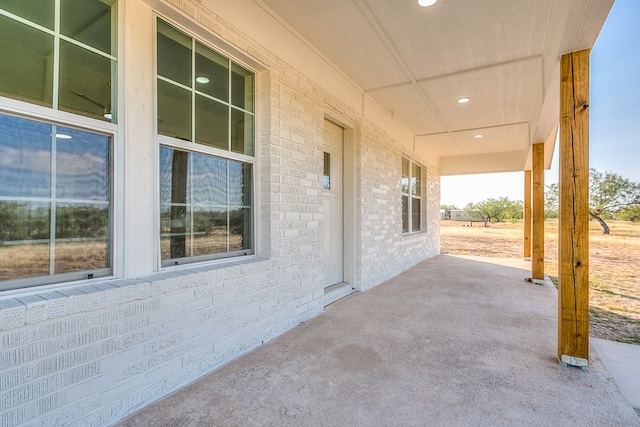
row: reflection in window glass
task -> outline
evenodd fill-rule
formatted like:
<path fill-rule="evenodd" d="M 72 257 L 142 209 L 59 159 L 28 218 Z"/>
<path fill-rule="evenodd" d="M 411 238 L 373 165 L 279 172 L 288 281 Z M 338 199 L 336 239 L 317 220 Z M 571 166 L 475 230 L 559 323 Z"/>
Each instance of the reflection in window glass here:
<path fill-rule="evenodd" d="M 229 107 L 218 102 L 198 95 L 196 98 L 196 142 L 225 150 L 228 150 Z"/>
<path fill-rule="evenodd" d="M 251 199 L 252 165 L 201 154 L 191 153 L 162 146 L 160 150 L 161 214 L 161 255 L 164 265 L 172 265 L 182 262 L 182 258 L 197 257 L 214 258 L 218 255 L 244 255 L 250 252 L 252 238 Z"/>
<path fill-rule="evenodd" d="M 419 196 L 421 193 L 421 167 L 413 163 L 412 167 L 412 171 L 411 182 L 412 182 L 411 189 L 411 194 L 414 196 Z"/>
<path fill-rule="evenodd" d="M 0 288 L 2 288 L 2 281 L 12 279 L 19 279 L 37 276 L 45 276 L 49 274 L 50 266 L 50 207 L 50 203 L 4 200 L 0 199 Z"/>
<path fill-rule="evenodd" d="M 107 205 L 75 204 L 59 203 L 56 208 L 55 273 L 59 274 L 83 270 L 92 270 L 109 268 L 109 210 Z"/>
<path fill-rule="evenodd" d="M 159 19 L 158 24 L 157 54 L 158 59 L 157 66 L 157 71 L 158 75 L 191 88 L 192 75 L 191 60 L 191 38 L 160 20 Z"/>
<path fill-rule="evenodd" d="M 196 42 L 196 46 L 195 65 L 196 69 L 195 76 L 196 90 L 216 98 L 220 100 L 228 102 L 229 98 L 229 60 L 216 52 Z"/>
<path fill-rule="evenodd" d="M 8 12 L 35 23 L 51 30 L 54 28 L 54 8 L 55 2 L 53 1 L 31 0 L 2 0 L 0 3 L 0 8 Z"/>
<path fill-rule="evenodd" d="M 231 150 L 238 153 L 250 155 L 253 155 L 253 145 L 252 143 L 254 130 L 253 123 L 253 115 L 234 109 L 232 109 L 231 116 Z"/>
<path fill-rule="evenodd" d="M 111 77 L 112 61 L 104 57 L 62 40 L 60 48 L 60 74 L 59 109 L 103 120 L 112 121 L 109 115 L 111 112 Z"/>
<path fill-rule="evenodd" d="M 21 17 L 16 19 L 0 14 L 0 95 L 115 123 L 115 82 L 117 53 L 115 19 L 115 0 L 65 0 L 55 1 L 15 0 L 1 0 L 0 9 Z M 60 3 L 59 8 L 53 6 Z M 59 27 L 53 24 L 59 22 Z"/>
<path fill-rule="evenodd" d="M 409 197 L 404 195 L 402 197 L 402 232 L 409 232 Z"/>
<path fill-rule="evenodd" d="M 110 159 L 111 145 L 109 137 L 89 132 L 4 115 L 0 115 L 0 205 L 0 289 L 20 285 L 11 281 L 30 278 L 32 283 L 37 284 L 56 281 L 50 277 L 63 273 L 75 274 L 77 278 L 110 275 L 110 212 L 111 208 Z"/>
<path fill-rule="evenodd" d="M 0 197 L 50 197 L 51 191 L 51 125 L 37 122 L 4 115 L 0 115 Z"/>
<path fill-rule="evenodd" d="M 56 173 L 56 196 L 63 199 L 108 200 L 110 191 L 109 184 L 109 138 L 105 136 L 61 127 L 56 127 L 56 160 L 57 164 Z"/>
<path fill-rule="evenodd" d="M 61 0 L 61 15 L 60 19 L 61 33 L 71 38 L 108 54 L 115 54 L 116 48 L 112 43 L 111 28 L 112 22 L 113 0 Z"/>
<path fill-rule="evenodd" d="M 228 196 L 228 162 L 220 158 L 210 156 L 198 155 L 193 155 L 192 160 L 193 170 L 192 179 L 190 183 L 193 196 L 193 203 L 197 205 L 208 206 L 223 206 L 227 204 Z"/>
<path fill-rule="evenodd" d="M 53 106 L 53 65 L 54 37 L 38 30 L 0 15 L 0 67 L 0 95 L 49 107 Z"/>
<path fill-rule="evenodd" d="M 251 72 L 236 64 L 232 64 L 232 103 L 233 105 L 248 111 L 253 111 L 254 76 Z"/>
<path fill-rule="evenodd" d="M 191 92 L 166 82 L 158 80 L 158 86 L 157 90 L 158 98 L 157 102 L 158 116 L 158 132 L 164 135 L 184 140 L 191 141 L 191 123 L 192 117 Z"/>
<path fill-rule="evenodd" d="M 421 227 L 421 200 L 418 198 L 412 198 L 411 208 L 412 210 L 412 231 L 420 231 Z"/>

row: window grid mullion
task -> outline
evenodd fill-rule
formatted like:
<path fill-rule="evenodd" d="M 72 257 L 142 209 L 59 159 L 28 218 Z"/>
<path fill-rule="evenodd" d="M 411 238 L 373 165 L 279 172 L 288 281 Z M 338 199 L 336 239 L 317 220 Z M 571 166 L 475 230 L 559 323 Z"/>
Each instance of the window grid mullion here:
<path fill-rule="evenodd" d="M 53 125 L 51 135 L 51 160 L 50 201 L 49 205 L 50 207 L 50 227 L 49 231 L 50 235 L 49 238 L 50 242 L 49 251 L 49 275 L 55 275 L 55 250 L 57 210 L 57 205 L 56 201 L 57 191 L 56 192 L 57 184 L 57 126 Z"/>
<path fill-rule="evenodd" d="M 54 50 L 53 73 L 52 107 L 54 110 L 58 110 L 59 104 L 59 78 L 60 70 L 59 72 L 60 64 L 60 11 L 61 9 L 60 0 L 55 0 L 54 11 Z"/>

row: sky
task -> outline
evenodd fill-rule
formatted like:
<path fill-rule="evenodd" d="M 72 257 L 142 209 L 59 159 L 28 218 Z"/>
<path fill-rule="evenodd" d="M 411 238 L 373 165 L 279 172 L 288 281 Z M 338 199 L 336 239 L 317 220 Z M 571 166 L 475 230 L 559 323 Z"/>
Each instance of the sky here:
<path fill-rule="evenodd" d="M 616 0 L 591 52 L 590 59 L 590 165 L 603 172 L 611 171 L 635 182 L 640 182 L 640 42 L 640 0 Z M 523 200 L 524 172 L 509 173 L 454 176 L 441 176 L 441 203 L 462 208 L 470 202 L 477 202 L 491 198 L 507 197 L 512 200 Z M 550 170 L 545 171 L 545 185 L 558 182 L 558 158 L 557 143 Z"/>

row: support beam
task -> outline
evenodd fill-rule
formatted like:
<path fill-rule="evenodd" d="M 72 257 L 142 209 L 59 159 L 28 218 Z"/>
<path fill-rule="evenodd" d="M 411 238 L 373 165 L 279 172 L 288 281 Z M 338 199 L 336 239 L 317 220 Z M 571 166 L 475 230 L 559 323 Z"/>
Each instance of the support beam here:
<path fill-rule="evenodd" d="M 540 143 L 532 145 L 533 151 L 532 162 L 533 166 L 532 175 L 533 184 L 532 189 L 532 197 L 533 201 L 532 206 L 532 278 L 534 282 L 544 283 L 544 168 L 544 144 Z"/>
<path fill-rule="evenodd" d="M 526 170 L 524 173 L 524 216 L 523 220 L 524 224 L 523 249 L 523 255 L 525 259 L 531 259 L 531 195 L 532 189 L 531 170 Z"/>
<path fill-rule="evenodd" d="M 588 364 L 589 330 L 589 224 L 588 198 L 589 194 L 589 166 L 588 151 L 589 129 L 589 49 L 563 55 L 561 61 L 560 113 L 559 218 L 558 268 L 559 272 L 558 307 L 558 355 L 563 365 L 571 365 L 586 368 Z"/>

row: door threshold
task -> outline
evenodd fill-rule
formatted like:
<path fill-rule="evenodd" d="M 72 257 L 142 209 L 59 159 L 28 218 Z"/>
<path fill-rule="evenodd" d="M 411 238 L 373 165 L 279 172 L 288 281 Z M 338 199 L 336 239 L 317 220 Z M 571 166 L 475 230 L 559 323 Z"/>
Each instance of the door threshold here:
<path fill-rule="evenodd" d="M 323 306 L 326 306 L 354 292 L 353 288 L 350 284 L 345 282 L 341 282 L 327 287 L 324 290 L 323 302 Z"/>

